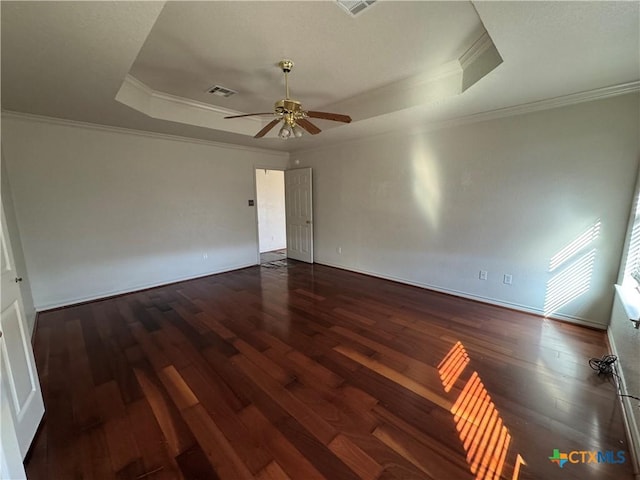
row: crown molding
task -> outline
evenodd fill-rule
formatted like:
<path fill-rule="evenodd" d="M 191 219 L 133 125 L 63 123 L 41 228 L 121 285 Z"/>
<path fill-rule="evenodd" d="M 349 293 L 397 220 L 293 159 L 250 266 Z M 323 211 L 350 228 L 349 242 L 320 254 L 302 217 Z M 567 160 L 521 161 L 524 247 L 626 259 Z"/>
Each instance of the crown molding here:
<path fill-rule="evenodd" d="M 480 37 L 470 46 L 468 50 L 459 57 L 460 66 L 464 69 L 468 67 L 471 64 L 486 51 L 490 48 L 494 46 L 494 44 L 488 33 L 485 30 Z"/>
<path fill-rule="evenodd" d="M 405 126 L 391 130 L 387 130 L 369 135 L 364 134 L 354 138 L 343 139 L 324 145 L 304 147 L 290 151 L 290 155 L 301 154 L 311 151 L 325 150 L 341 146 L 358 143 L 367 139 L 411 135 L 455 127 L 479 122 L 492 120 L 568 106 L 586 102 L 606 99 L 627 94 L 640 92 L 640 80 L 631 82 L 552 98 L 524 104 L 457 117 L 445 120 L 428 122 L 411 128 L 408 134 Z"/>
<path fill-rule="evenodd" d="M 125 76 L 124 82 L 138 90 L 149 97 L 182 105 L 190 108 L 194 108 L 216 113 L 225 116 L 238 115 L 244 113 L 233 110 L 224 108 L 214 105 L 171 94 L 155 90 L 151 88 L 136 78 L 129 74 Z M 260 119 L 250 117 L 246 119 L 257 123 L 262 123 Z"/>
<path fill-rule="evenodd" d="M 129 83 L 135 88 L 141 91 L 147 95 L 152 96 L 155 91 L 142 82 L 136 78 L 129 74 L 126 74 L 123 83 Z"/>
<path fill-rule="evenodd" d="M 426 132 L 480 122 L 568 106 L 591 101 L 601 100 L 627 94 L 640 92 L 640 79 L 622 84 L 552 98 L 454 118 L 446 120 L 426 123 L 421 127 L 414 129 L 412 133 Z M 2 118 L 12 118 L 84 128 L 137 135 L 152 138 L 157 138 L 233 149 L 237 149 L 286 157 L 296 153 L 315 150 L 322 150 L 360 141 L 364 139 L 398 134 L 399 130 L 387 131 L 369 135 L 363 135 L 356 138 L 342 140 L 325 145 L 306 147 L 289 151 L 266 149 L 167 134 L 144 131 L 120 127 L 108 126 L 85 122 L 11 111 L 1 110 Z"/>
<path fill-rule="evenodd" d="M 259 117 L 248 117 L 238 118 L 231 122 L 223 117 L 242 113 L 207 103 L 155 90 L 127 73 L 116 95 L 115 100 L 152 118 L 228 132 L 249 136 L 255 135 L 255 131 L 265 126 Z"/>
<path fill-rule="evenodd" d="M 508 107 L 468 115 L 430 124 L 433 129 L 447 128 L 464 124 L 490 120 L 564 107 L 582 103 L 604 99 L 636 92 L 640 92 L 640 80 L 635 81 L 613 86 L 604 87 L 588 91 L 565 95 Z"/>
<path fill-rule="evenodd" d="M 627 83 L 571 94 L 551 98 L 459 117 L 443 121 L 430 123 L 430 129 L 448 128 L 459 125 L 529 113 L 598 100 L 640 91 L 640 79 Z M 126 75 L 125 82 L 147 95 L 152 97 L 186 106 L 225 115 L 234 115 L 243 113 L 226 109 L 151 89 L 131 75 Z M 436 74 L 429 77 L 431 81 L 447 77 L 458 73 L 472 62 L 493 45 L 492 40 L 486 32 L 460 57 L 459 61 L 453 61 L 446 64 Z M 411 86 L 418 86 L 425 82 L 425 77 L 418 80 L 413 79 Z M 245 119 L 260 123 L 259 119 L 249 117 Z"/>
<path fill-rule="evenodd" d="M 241 150 L 264 154 L 268 154 L 284 158 L 289 158 L 289 152 L 280 150 L 276 150 L 219 142 L 176 135 L 139 130 L 122 127 L 110 126 L 75 120 L 64 119 L 27 113 L 2 110 L 1 113 L 2 119 L 12 119 L 72 127 L 115 133 L 139 136 L 150 138 L 159 139 L 211 146 L 235 150 Z"/>

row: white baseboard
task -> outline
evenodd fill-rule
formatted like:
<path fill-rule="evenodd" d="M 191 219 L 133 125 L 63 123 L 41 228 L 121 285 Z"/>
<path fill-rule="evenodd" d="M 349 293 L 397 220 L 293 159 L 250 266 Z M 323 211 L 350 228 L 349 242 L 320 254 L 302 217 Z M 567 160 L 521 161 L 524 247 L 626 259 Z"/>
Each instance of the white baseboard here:
<path fill-rule="evenodd" d="M 324 265 L 367 275 L 434 291 L 493 305 L 507 308 L 551 319 L 563 321 L 581 325 L 600 330 L 606 330 L 607 326 L 587 319 L 575 316 L 560 314 L 545 315 L 542 309 L 516 303 L 506 302 L 501 300 L 446 288 L 431 284 L 416 282 L 401 278 L 342 265 L 335 264 L 328 262 L 316 260 L 316 263 Z"/>
<path fill-rule="evenodd" d="M 631 398 L 625 397 L 620 397 L 620 401 L 622 406 L 622 411 L 625 428 L 629 442 L 630 460 L 633 466 L 635 480 L 640 480 L 640 429 L 637 421 L 635 421 L 633 413 L 634 406 Z M 620 357 L 613 336 L 607 329 L 607 335 L 612 354 Z M 622 392 L 627 392 L 626 382 L 623 370 L 617 370 L 618 376 Z M 636 404 L 639 401 L 635 400 Z"/>
<path fill-rule="evenodd" d="M 155 283 L 142 284 L 129 287 L 125 289 L 120 289 L 100 292 L 93 295 L 66 299 L 55 302 L 40 305 L 36 305 L 35 308 L 38 313 L 48 310 L 70 306 L 82 303 L 104 299 L 110 297 L 131 293 L 148 289 L 172 284 L 184 281 L 192 280 L 218 274 L 241 269 L 256 265 L 256 263 L 249 263 L 230 266 L 217 270 L 191 276 L 178 277 Z"/>

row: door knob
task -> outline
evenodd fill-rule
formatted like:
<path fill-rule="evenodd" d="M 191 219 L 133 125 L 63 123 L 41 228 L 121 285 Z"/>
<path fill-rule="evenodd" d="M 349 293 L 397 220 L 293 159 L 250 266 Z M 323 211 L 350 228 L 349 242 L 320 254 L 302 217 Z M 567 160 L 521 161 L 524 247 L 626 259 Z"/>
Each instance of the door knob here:
<path fill-rule="evenodd" d="M 307 224 L 311 224 L 311 221 L 307 220 L 306 223 Z"/>
<path fill-rule="evenodd" d="M 23 278 L 22 280 L 22 277 L 16 277 L 15 280 L 16 283 L 22 282 Z"/>

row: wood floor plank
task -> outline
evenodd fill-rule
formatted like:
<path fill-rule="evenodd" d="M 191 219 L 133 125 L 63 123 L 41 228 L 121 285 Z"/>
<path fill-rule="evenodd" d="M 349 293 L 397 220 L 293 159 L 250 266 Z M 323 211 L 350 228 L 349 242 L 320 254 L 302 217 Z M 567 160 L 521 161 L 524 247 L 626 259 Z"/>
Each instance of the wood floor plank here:
<path fill-rule="evenodd" d="M 351 407 L 343 396 L 344 390 L 337 388 L 335 392 L 320 388 L 314 388 L 300 383 L 296 383 L 288 388 L 291 393 L 313 411 L 340 432 L 356 434 L 362 432 L 369 432 L 373 430 L 377 423 L 377 418 L 363 405 Z"/>
<path fill-rule="evenodd" d="M 438 377 L 438 372 L 436 368 L 423 362 L 404 354 L 398 346 L 394 348 L 367 338 L 362 335 L 339 326 L 335 326 L 330 329 L 345 337 L 370 348 L 377 352 L 381 362 L 402 373 L 415 381 L 422 382 L 426 381 L 434 383 Z"/>
<path fill-rule="evenodd" d="M 382 466 L 356 445 L 346 436 L 339 434 L 332 441 L 329 445 L 330 450 L 337 455 L 341 459 L 363 480 L 375 480 L 381 474 L 383 470 Z"/>
<path fill-rule="evenodd" d="M 116 478 L 111 465 L 109 452 L 105 435 L 102 427 L 96 427 L 84 430 L 79 436 L 76 448 L 80 459 L 81 471 L 81 477 L 94 480 L 107 480 Z M 42 477 L 36 474 L 35 478 L 47 478 L 46 476 Z"/>
<path fill-rule="evenodd" d="M 187 480 L 219 480 L 219 477 L 200 446 L 195 444 L 176 457 L 176 461 L 183 477 Z"/>
<path fill-rule="evenodd" d="M 139 322 L 134 322 L 129 325 L 133 336 L 144 353 L 146 358 L 156 371 L 160 371 L 164 368 L 171 364 L 167 357 L 159 346 L 154 342 L 152 338 Z"/>
<path fill-rule="evenodd" d="M 176 407 L 169 397 L 160 381 L 150 367 L 145 369 L 141 364 L 133 370 L 137 378 L 159 426 L 163 434 L 163 439 L 167 444 L 170 454 L 175 457 L 193 446 L 195 440 L 187 425 L 185 424 Z"/>
<path fill-rule="evenodd" d="M 235 480 L 252 479 L 253 475 L 229 442 L 202 405 L 198 404 L 185 408 L 181 413 L 197 440 L 203 451 L 216 471 L 221 480 Z"/>
<path fill-rule="evenodd" d="M 60 325 L 58 329 L 51 329 L 51 345 L 49 363 L 49 373 L 47 379 L 46 396 L 44 400 L 47 413 L 47 432 L 46 467 L 47 477 L 58 478 L 71 478 L 78 474 L 79 468 L 77 456 L 74 455 L 74 445 L 67 440 L 74 438 L 76 434 L 73 417 L 72 383 L 68 373 L 70 369 L 70 359 L 65 340 L 66 334 L 64 326 Z M 55 411 L 55 415 L 50 415 L 51 411 Z"/>
<path fill-rule="evenodd" d="M 169 365 L 159 372 L 158 375 L 160 379 L 177 408 L 181 411 L 198 404 L 199 400 L 173 365 Z"/>
<path fill-rule="evenodd" d="M 440 440 L 437 436 L 426 433 L 415 424 L 407 421 L 388 409 L 381 405 L 375 405 L 372 409 L 373 413 L 380 419 L 379 425 L 387 425 L 395 427 L 400 431 L 425 445 L 436 453 L 439 457 L 454 458 L 458 458 L 463 452 L 462 445 L 456 443 L 448 444 Z M 453 425 L 449 427 L 453 430 Z"/>
<path fill-rule="evenodd" d="M 270 463 L 256 475 L 256 480 L 290 480 L 290 477 L 284 471 L 277 462 L 274 461 Z"/>
<path fill-rule="evenodd" d="M 237 338 L 236 334 L 230 330 L 214 317 L 208 314 L 203 314 L 203 321 L 216 333 L 222 338 L 230 342 Z"/>
<path fill-rule="evenodd" d="M 70 364 L 70 373 L 73 380 L 71 388 L 72 389 L 71 398 L 73 410 L 74 426 L 79 431 L 83 431 L 102 424 L 102 419 L 100 414 L 95 392 L 92 373 L 82 333 L 82 328 L 78 319 L 73 319 L 65 324 L 67 336 L 69 344 L 69 355 L 74 359 Z"/>
<path fill-rule="evenodd" d="M 276 460 L 291 479 L 299 479 L 320 480 L 325 479 L 318 471 L 266 417 L 253 405 L 248 405 L 240 414 L 240 419 L 256 441 L 264 445 L 272 454 Z"/>
<path fill-rule="evenodd" d="M 96 388 L 96 394 L 101 416 L 103 420 L 103 426 L 113 471 L 117 473 L 132 463 L 137 461 L 141 456 L 136 443 L 131 434 L 131 427 L 125 406 L 122 401 L 118 385 L 114 380 L 102 384 Z"/>
<path fill-rule="evenodd" d="M 201 322 L 192 314 L 185 311 L 171 310 L 162 313 L 161 315 L 179 330 L 197 350 L 201 350 L 214 344 L 214 340 L 205 326 L 201 325 Z M 172 303 L 177 309 L 178 305 Z"/>
<path fill-rule="evenodd" d="M 218 384 L 210 382 L 207 372 L 194 365 L 192 365 L 180 371 L 181 375 L 197 397 L 199 401 L 225 436 L 251 472 L 255 474 L 263 469 L 273 461 L 273 457 L 260 445 L 254 441 L 237 414 L 225 400 L 225 392 L 221 391 Z"/>
<path fill-rule="evenodd" d="M 282 268 L 252 267 L 41 313 L 34 336 L 36 360 L 47 414 L 26 466 L 30 480 L 69 479 L 149 479 L 222 480 L 243 478 L 309 480 L 510 479 L 614 480 L 633 479 L 631 462 L 560 469 L 548 460 L 553 448 L 567 450 L 623 451 L 630 456 L 614 384 L 593 374 L 586 360 L 608 352 L 604 333 L 333 268 L 288 260 Z M 454 345 L 469 357 L 439 368 Z M 474 377 L 477 396 L 464 387 Z"/>
<path fill-rule="evenodd" d="M 311 410 L 282 386 L 273 380 L 270 380 L 257 366 L 241 355 L 238 355 L 231 360 L 254 384 L 258 386 L 278 404 L 281 408 L 287 412 L 299 422 L 315 437 L 326 446 L 337 434 L 337 431 L 317 414 Z"/>
<path fill-rule="evenodd" d="M 233 407 L 236 412 L 252 403 L 252 394 L 254 390 L 250 383 L 224 355 L 212 348 L 203 351 L 203 354 L 209 366 L 224 383 L 228 388 L 232 395 L 230 400 L 226 400 L 233 402 Z"/>
<path fill-rule="evenodd" d="M 312 433 L 305 428 L 301 428 L 301 424 L 291 417 L 287 417 L 281 422 L 277 424 L 278 429 L 288 438 L 289 438 L 298 450 L 313 463 L 314 467 L 328 479 L 337 478 L 348 480 L 356 480 L 358 476 L 345 462 L 336 455 Z"/>
<path fill-rule="evenodd" d="M 292 350 L 286 353 L 286 359 L 298 377 L 308 377 L 310 383 L 320 382 L 330 388 L 336 388 L 344 383 L 344 379 L 301 352 L 296 350 Z"/>
<path fill-rule="evenodd" d="M 113 373 L 110 365 L 108 352 L 100 335 L 96 327 L 90 307 L 87 304 L 77 308 L 75 314 L 79 316 L 86 346 L 91 352 L 89 359 L 93 377 L 94 385 L 100 385 L 113 379 Z"/>
<path fill-rule="evenodd" d="M 447 458 L 437 455 L 437 453 L 427 448 L 413 437 L 398 429 L 388 425 L 382 424 L 373 431 L 372 435 L 418 468 L 432 478 L 455 478 L 459 479 L 472 478 L 465 464 L 458 466 L 450 463 Z"/>
<path fill-rule="evenodd" d="M 365 356 L 348 347 L 339 346 L 334 348 L 338 352 L 357 362 L 375 372 L 393 381 L 446 410 L 451 410 L 452 402 L 432 390 L 404 375 L 388 367 L 382 363 Z"/>
<path fill-rule="evenodd" d="M 405 478 L 414 479 L 425 479 L 429 478 L 425 473 L 371 434 L 363 435 L 362 434 L 356 435 L 346 434 L 347 437 L 364 452 L 373 459 L 381 466 L 383 470 L 378 477 L 380 479 L 386 478 L 395 479 L 401 479 Z M 466 477 L 461 477 L 462 480 Z"/>
<path fill-rule="evenodd" d="M 278 336 L 270 333 L 272 328 L 271 324 L 267 326 L 265 330 L 255 330 L 254 335 L 260 338 L 268 347 L 264 350 L 273 349 L 277 351 L 282 354 L 285 354 L 293 350 L 291 346 L 279 339 Z M 260 320 L 262 323 L 262 317 Z"/>
<path fill-rule="evenodd" d="M 290 383 L 295 379 L 295 375 L 289 372 L 261 352 L 256 349 L 246 342 L 240 339 L 236 339 L 233 344 L 243 355 L 279 383 L 284 386 Z"/>
<path fill-rule="evenodd" d="M 144 470 L 141 476 L 147 476 L 155 479 L 172 480 L 170 479 L 182 480 L 182 474 L 178 469 L 174 458 L 170 453 L 167 442 L 163 439 L 162 431 L 147 400 L 143 398 L 130 403 L 126 407 L 132 434 L 140 452 Z"/>
<path fill-rule="evenodd" d="M 108 353 L 109 363 L 114 379 L 118 385 L 123 402 L 127 404 L 142 398 L 143 394 L 127 360 L 125 352 L 118 345 L 115 338 L 111 337 L 104 342 L 106 353 Z"/>
<path fill-rule="evenodd" d="M 133 460 L 115 472 L 115 478 L 118 480 L 136 480 L 139 478 L 144 476 L 145 474 L 144 466 L 141 458 L 139 457 Z"/>
<path fill-rule="evenodd" d="M 152 333 L 151 336 L 153 340 L 159 347 L 172 365 L 179 369 L 186 367 L 197 361 L 200 352 L 183 336 L 182 332 L 167 322 L 161 324 L 162 328 Z"/>

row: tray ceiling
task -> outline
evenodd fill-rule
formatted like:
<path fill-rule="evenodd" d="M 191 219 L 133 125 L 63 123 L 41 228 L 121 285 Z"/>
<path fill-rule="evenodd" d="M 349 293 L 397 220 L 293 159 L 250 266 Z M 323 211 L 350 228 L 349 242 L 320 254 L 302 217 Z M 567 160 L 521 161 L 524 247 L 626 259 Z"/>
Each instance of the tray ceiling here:
<path fill-rule="evenodd" d="M 637 89 L 640 76 L 640 5 L 636 2 L 405 2 L 380 0 L 354 18 L 332 1 L 262 2 L 224 1 L 196 2 L 2 2 L 2 110 L 279 150 L 294 150 L 396 129 L 428 126 L 549 99 L 623 85 L 622 91 Z M 291 57 L 296 64 L 290 78 L 291 94 L 307 108 L 351 114 L 355 122 L 346 126 L 318 120 L 323 134 L 284 142 L 277 138 L 252 139 L 252 135 L 260 129 L 260 120 L 221 120 L 226 113 L 268 111 L 285 92 L 278 60 Z M 238 92 L 227 98 L 206 93 L 215 83 Z"/>

